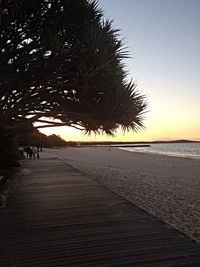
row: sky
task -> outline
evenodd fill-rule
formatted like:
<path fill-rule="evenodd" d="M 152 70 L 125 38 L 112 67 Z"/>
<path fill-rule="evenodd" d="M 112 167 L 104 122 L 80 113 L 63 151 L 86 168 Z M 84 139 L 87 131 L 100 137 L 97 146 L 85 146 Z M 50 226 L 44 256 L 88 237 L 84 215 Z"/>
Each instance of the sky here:
<path fill-rule="evenodd" d="M 102 9 L 104 13 L 104 17 L 113 21 L 113 27 L 120 30 L 120 36 L 123 40 L 125 47 L 128 47 L 131 57 L 125 61 L 129 72 L 129 77 L 133 79 L 137 84 L 137 89 L 146 96 L 148 104 L 148 112 L 146 113 L 144 123 L 146 129 L 136 132 L 129 132 L 124 134 L 119 130 L 114 138 L 103 135 L 95 136 L 94 135 L 88 136 L 79 131 L 69 127 L 51 128 L 43 129 L 42 132 L 48 135 L 54 133 L 59 135 L 66 140 L 87 141 L 103 140 L 122 141 L 144 141 L 182 139 L 200 140 L 200 0 L 107 0 L 99 0 L 99 5 Z"/>

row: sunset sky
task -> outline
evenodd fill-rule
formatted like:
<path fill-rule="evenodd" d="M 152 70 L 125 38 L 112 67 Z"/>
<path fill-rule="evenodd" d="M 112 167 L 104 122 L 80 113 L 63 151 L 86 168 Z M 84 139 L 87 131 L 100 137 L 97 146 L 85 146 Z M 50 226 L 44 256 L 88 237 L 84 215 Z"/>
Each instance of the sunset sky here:
<path fill-rule="evenodd" d="M 104 136 L 85 136 L 79 131 L 68 127 L 54 128 L 49 128 L 42 130 L 43 133 L 50 134 L 55 133 L 67 140 L 95 140 L 132 141 L 178 139 L 187 139 L 200 140 L 200 0 L 135 0 L 100 0 L 99 5 L 103 9 L 105 18 L 113 19 L 113 26 L 121 30 L 121 37 L 124 38 L 124 44 L 129 49 L 131 57 L 126 62 L 131 77 L 137 82 L 139 91 L 146 95 L 148 103 L 148 113 L 146 114 L 145 125 L 146 129 L 136 133 L 130 132 L 123 135 L 119 129 L 115 138 Z"/>

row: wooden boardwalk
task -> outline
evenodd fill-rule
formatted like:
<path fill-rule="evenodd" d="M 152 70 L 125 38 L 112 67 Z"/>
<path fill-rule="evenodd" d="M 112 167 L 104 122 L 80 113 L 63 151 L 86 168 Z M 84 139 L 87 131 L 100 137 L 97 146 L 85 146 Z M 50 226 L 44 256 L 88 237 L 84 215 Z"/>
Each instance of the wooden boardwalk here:
<path fill-rule="evenodd" d="M 148 266 L 157 267 L 200 266 L 200 246 L 193 241 L 159 220 L 93 181 L 64 162 L 56 158 L 27 161 L 24 166 L 26 174 L 18 181 L 15 192 L 5 208 L 0 209 L 0 267 L 20 266 L 33 267 L 45 266 L 49 267 L 92 266 L 96 267 L 101 266 Z"/>

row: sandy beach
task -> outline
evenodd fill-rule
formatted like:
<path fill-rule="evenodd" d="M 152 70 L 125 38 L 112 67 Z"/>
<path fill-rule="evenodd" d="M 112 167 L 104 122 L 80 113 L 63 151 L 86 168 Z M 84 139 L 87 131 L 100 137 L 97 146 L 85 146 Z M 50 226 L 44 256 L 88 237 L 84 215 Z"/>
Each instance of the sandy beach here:
<path fill-rule="evenodd" d="M 65 160 L 77 169 L 109 188 L 113 191 L 152 214 L 159 218 L 196 240 L 200 242 L 200 160 L 164 156 L 152 154 L 139 153 L 135 153 L 115 148 L 99 147 L 86 147 L 84 148 L 71 148 L 48 150 L 42 153 L 41 157 L 58 157 Z"/>

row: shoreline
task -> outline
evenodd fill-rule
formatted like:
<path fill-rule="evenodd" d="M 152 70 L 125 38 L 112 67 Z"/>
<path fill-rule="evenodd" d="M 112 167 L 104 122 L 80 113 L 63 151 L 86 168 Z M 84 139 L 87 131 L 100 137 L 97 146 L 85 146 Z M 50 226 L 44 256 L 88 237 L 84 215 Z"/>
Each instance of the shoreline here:
<path fill-rule="evenodd" d="M 66 161 L 74 167 L 94 180 L 118 194 L 144 210 L 167 223 L 200 243 L 200 167 L 199 160 L 193 159 L 170 157 L 163 155 L 133 152 L 116 148 L 86 148 L 80 147 L 78 148 L 68 148 L 53 150 L 47 150 L 45 153 L 47 157 L 58 157 Z"/>
<path fill-rule="evenodd" d="M 123 149 L 121 150 L 127 151 L 133 153 L 137 153 L 148 154 L 163 156 L 177 158 L 189 159 L 200 160 L 200 157 L 191 156 L 177 155 L 167 153 L 163 152 L 164 153 L 160 152 L 148 151 L 149 152 L 145 151 L 135 151 L 127 149 L 126 150 L 123 146 L 122 148 L 120 147 L 116 147 L 119 149 Z"/>

